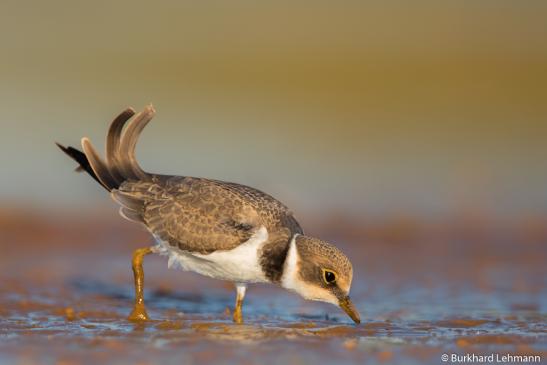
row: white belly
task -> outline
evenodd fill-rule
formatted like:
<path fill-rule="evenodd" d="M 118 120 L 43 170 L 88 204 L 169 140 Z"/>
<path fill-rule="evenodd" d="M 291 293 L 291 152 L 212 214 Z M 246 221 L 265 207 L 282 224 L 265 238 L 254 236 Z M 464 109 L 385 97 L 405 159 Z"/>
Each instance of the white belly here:
<path fill-rule="evenodd" d="M 227 280 L 239 283 L 268 282 L 260 266 L 258 253 L 263 244 L 268 240 L 268 233 L 266 227 L 261 227 L 248 241 L 231 250 L 218 251 L 208 254 L 192 253 L 175 248 L 162 241 L 158 241 L 157 252 L 163 255 L 169 256 L 168 263 L 168 267 L 179 268 L 186 271 L 190 271 L 214 278 L 223 280 Z"/>

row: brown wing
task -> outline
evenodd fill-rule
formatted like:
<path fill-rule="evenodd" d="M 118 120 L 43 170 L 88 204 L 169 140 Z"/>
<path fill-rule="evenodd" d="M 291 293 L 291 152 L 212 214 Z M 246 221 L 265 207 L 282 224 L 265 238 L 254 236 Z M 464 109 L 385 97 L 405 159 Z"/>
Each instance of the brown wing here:
<path fill-rule="evenodd" d="M 269 195 L 259 190 L 248 186 L 235 183 L 220 181 L 212 181 L 212 182 L 231 192 L 244 200 L 254 207 L 264 222 L 270 232 L 270 236 L 276 233 L 290 237 L 296 233 L 305 234 L 291 211 L 286 206 L 276 199 Z"/>
<path fill-rule="evenodd" d="M 119 190 L 113 192 L 114 198 L 123 205 L 122 214 L 133 220 L 141 221 L 159 238 L 180 249 L 192 252 L 209 253 L 217 249 L 228 250 L 236 247 L 250 238 L 254 232 L 263 225 L 269 229 L 284 225 L 285 217 L 291 213 L 277 200 L 257 190 L 242 185 L 204 179 L 185 177 L 172 177 L 155 175 L 150 181 L 130 182 L 124 183 Z"/>

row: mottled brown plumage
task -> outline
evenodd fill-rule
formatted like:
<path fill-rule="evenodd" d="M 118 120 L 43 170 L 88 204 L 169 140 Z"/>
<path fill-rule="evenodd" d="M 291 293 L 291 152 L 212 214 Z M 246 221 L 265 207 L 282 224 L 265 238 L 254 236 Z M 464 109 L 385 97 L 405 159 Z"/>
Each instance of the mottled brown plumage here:
<path fill-rule="evenodd" d="M 146 180 L 128 180 L 112 191 L 113 198 L 123 206 L 123 214 L 134 220 L 145 224 L 154 235 L 173 246 L 185 251 L 206 254 L 218 250 L 230 250 L 247 241 L 260 227 L 265 226 L 270 235 L 281 237 L 285 245 L 294 233 L 302 233 L 302 230 L 287 207 L 272 197 L 258 190 L 237 184 L 200 178 L 158 175 L 150 175 Z"/>

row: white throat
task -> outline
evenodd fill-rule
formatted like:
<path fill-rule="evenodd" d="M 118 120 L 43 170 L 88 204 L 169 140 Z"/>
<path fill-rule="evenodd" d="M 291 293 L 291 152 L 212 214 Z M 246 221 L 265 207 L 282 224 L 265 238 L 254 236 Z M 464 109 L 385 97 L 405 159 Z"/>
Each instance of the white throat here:
<path fill-rule="evenodd" d="M 298 252 L 296 246 L 296 238 L 299 234 L 295 234 L 292 238 L 289 245 L 289 249 L 287 255 L 284 265 L 283 271 L 283 275 L 281 279 L 281 286 L 286 289 L 298 291 L 300 285 L 298 277 L 298 265 L 299 257 Z"/>

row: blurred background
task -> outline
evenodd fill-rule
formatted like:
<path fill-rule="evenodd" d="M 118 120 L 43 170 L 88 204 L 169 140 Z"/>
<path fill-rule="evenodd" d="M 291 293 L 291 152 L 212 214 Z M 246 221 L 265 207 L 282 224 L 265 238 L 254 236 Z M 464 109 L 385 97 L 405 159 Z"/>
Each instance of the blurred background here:
<path fill-rule="evenodd" d="M 72 175 L 69 162 L 55 148 L 53 141 L 77 145 L 82 136 L 89 136 L 101 149 L 109 121 L 127 105 L 139 109 L 152 101 L 159 114 L 143 134 L 137 153 L 145 169 L 155 172 L 204 176 L 250 184 L 272 193 L 300 212 L 332 210 L 377 216 L 399 214 L 427 217 L 472 211 L 503 216 L 543 215 L 547 213 L 547 29 L 545 22 L 547 5 L 542 2 L 483 1 L 446 2 L 349 2 L 337 7 L 328 2 L 237 2 L 165 1 L 156 3 L 99 1 L 87 4 L 65 1 L 39 2 L 3 1 L 0 10 L 0 103 L 2 110 L 0 144 L 0 202 L 71 208 L 76 201 L 102 205 L 104 193 L 86 177 Z"/>
<path fill-rule="evenodd" d="M 128 105 L 138 110 L 150 102 L 157 108 L 156 119 L 144 130 L 136 152 L 145 171 L 207 177 L 247 184 L 267 192 L 289 205 L 309 233 L 337 243 L 353 259 L 356 277 L 352 295 L 368 324 L 358 332 L 342 332 L 358 348 L 371 349 L 364 336 L 399 334 L 412 349 L 416 337 L 433 335 L 436 342 L 421 342 L 426 351 L 403 356 L 406 347 L 379 346 L 372 360 L 411 358 L 420 363 L 437 363 L 440 349 L 468 350 L 471 343 L 485 347 L 502 344 L 517 352 L 546 351 L 547 339 L 536 334 L 545 327 L 547 296 L 547 86 L 547 2 L 535 1 L 396 1 L 384 2 L 274 1 L 137 1 L 2 1 L 0 5 L 0 248 L 0 270 L 0 317 L 23 318 L 85 318 L 97 327 L 48 327 L 52 322 L 5 324 L 3 332 L 27 335 L 40 326 L 61 336 L 100 336 L 105 317 L 120 326 L 121 335 L 109 334 L 134 351 L 124 334 L 126 309 L 131 301 L 132 279 L 128 264 L 131 251 L 151 240 L 145 231 L 122 220 L 104 190 L 86 175 L 73 173 L 75 165 L 55 147 L 54 141 L 78 147 L 81 136 L 88 136 L 101 151 L 109 121 Z M 155 318 L 174 318 L 167 308 L 187 313 L 219 313 L 232 302 L 232 287 L 193 275 L 167 271 L 164 259 L 152 258 L 145 263 Z M 278 291 L 277 296 L 249 297 L 249 318 L 275 317 L 293 321 L 323 318 L 346 321 L 334 308 L 304 302 Z M 190 306 L 179 293 L 203 293 L 204 307 Z M 325 349 L 339 361 L 347 343 Z M 313 348 L 301 355 L 307 362 L 322 353 Z M 473 339 L 476 328 L 493 337 Z M 51 349 L 38 338 L 29 342 Z M 211 299 L 205 288 L 221 293 Z M 359 351 L 345 360 L 361 360 Z"/>

